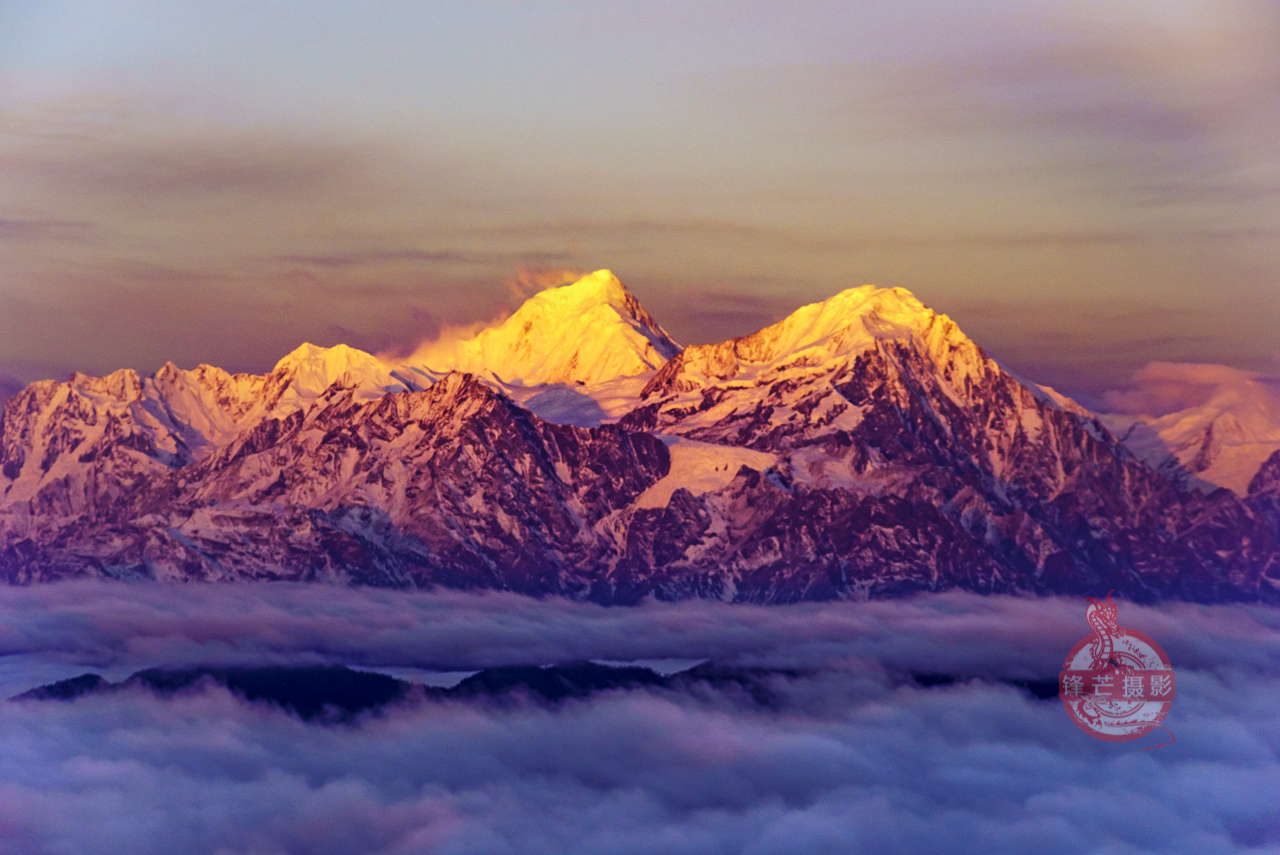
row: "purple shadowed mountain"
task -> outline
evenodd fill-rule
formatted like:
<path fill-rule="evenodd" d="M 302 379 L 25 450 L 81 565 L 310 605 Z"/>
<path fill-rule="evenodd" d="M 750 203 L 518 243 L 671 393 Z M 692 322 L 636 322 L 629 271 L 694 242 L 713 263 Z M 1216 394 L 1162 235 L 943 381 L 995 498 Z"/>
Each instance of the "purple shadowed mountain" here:
<path fill-rule="evenodd" d="M 1189 489 L 1185 479 L 1147 465 L 1077 403 L 1008 374 L 952 323 L 901 289 L 855 288 L 799 310 L 777 324 L 733 341 L 680 349 L 611 273 L 602 271 L 537 295 L 503 324 L 392 363 L 350 348 L 301 347 L 265 375 L 233 375 L 205 365 L 187 372 L 171 365 L 145 379 L 130 371 L 33 384 L 7 402 L 0 431 L 0 574 L 20 584 L 81 575 L 178 580 L 313 579 L 380 585 L 503 589 L 616 603 L 694 597 L 763 602 L 896 596 L 924 590 L 1099 594 L 1113 588 L 1133 599 L 1280 601 L 1280 454 L 1263 463 L 1247 494 Z"/>

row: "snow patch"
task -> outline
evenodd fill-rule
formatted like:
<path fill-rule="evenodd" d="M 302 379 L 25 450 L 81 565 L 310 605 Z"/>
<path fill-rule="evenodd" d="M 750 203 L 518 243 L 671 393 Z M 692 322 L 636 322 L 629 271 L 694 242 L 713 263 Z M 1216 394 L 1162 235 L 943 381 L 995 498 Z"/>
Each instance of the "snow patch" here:
<path fill-rule="evenodd" d="M 777 461 L 774 455 L 743 448 L 695 441 L 681 437 L 663 436 L 662 440 L 668 447 L 671 457 L 670 473 L 651 486 L 636 499 L 635 508 L 665 508 L 676 489 L 684 488 L 697 495 L 716 491 L 728 485 L 743 465 L 758 470 L 765 470 Z"/>

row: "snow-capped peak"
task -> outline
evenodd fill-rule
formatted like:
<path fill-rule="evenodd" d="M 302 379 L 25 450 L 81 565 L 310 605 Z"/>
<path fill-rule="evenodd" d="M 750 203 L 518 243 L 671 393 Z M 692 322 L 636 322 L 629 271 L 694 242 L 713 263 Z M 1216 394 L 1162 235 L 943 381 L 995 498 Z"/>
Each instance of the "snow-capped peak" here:
<path fill-rule="evenodd" d="M 304 343 L 278 362 L 272 372 L 265 378 L 270 417 L 280 418 L 297 409 L 305 409 L 335 383 L 344 388 L 352 390 L 356 401 L 368 401 L 393 393 L 422 390 L 438 379 L 438 375 L 410 365 L 387 362 L 378 357 L 343 344 L 327 348 Z"/>
<path fill-rule="evenodd" d="M 610 270 L 598 270 L 568 285 L 546 290 L 531 297 L 507 320 L 464 340 L 443 340 L 423 347 L 406 364 L 436 372 L 459 370 L 526 386 L 561 383 L 595 383 L 657 370 L 681 350 Z"/>
<path fill-rule="evenodd" d="M 279 361 L 269 376 L 286 382 L 294 394 L 311 399 L 321 394 L 336 382 L 346 387 L 385 393 L 406 390 L 406 385 L 392 374 L 391 367 L 375 356 L 343 344 L 327 348 L 304 343 Z"/>
<path fill-rule="evenodd" d="M 782 321 L 741 340 L 741 354 L 754 362 L 769 362 L 788 357 L 800 357 L 812 351 L 827 355 L 864 349 L 876 340 L 905 338 L 925 332 L 938 316 L 907 291 L 901 288 L 881 289 L 871 284 L 843 291 L 822 302 L 803 306 Z"/>
<path fill-rule="evenodd" d="M 1178 466 L 1190 476 L 1190 485 L 1206 491 L 1223 486 L 1242 496 L 1247 494 L 1251 479 L 1270 456 L 1280 450 L 1280 379 L 1226 366 L 1152 362 L 1134 375 L 1135 389 L 1107 394 L 1108 402 L 1118 410 L 1101 418 L 1141 460 L 1166 471 Z"/>
<path fill-rule="evenodd" d="M 912 340 L 938 364 L 962 362 L 959 374 L 983 361 L 977 348 L 948 317 L 930 310 L 907 290 L 866 285 L 841 292 L 824 301 L 802 307 L 780 322 L 747 336 L 712 345 L 699 345 L 686 348 L 675 362 L 658 374 L 644 391 L 645 396 L 678 388 L 684 391 L 709 383 L 728 380 L 744 372 L 760 374 L 776 369 L 818 367 L 874 347 L 879 340 Z M 953 373 L 951 380 L 963 379 Z"/>

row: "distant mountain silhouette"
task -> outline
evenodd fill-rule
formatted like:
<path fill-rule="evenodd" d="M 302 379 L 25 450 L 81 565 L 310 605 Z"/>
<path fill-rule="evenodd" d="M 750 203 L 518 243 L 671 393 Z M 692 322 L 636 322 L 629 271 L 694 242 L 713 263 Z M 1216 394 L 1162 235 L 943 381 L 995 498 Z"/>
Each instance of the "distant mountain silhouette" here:
<path fill-rule="evenodd" d="M 449 688 L 427 687 L 384 675 L 342 667 L 208 666 L 145 669 L 116 684 L 90 673 L 38 687 L 16 696 L 11 701 L 73 701 L 82 697 L 130 691 L 149 691 L 164 698 L 217 685 L 248 702 L 271 704 L 312 723 L 350 724 L 366 713 L 376 712 L 398 704 L 453 701 L 471 703 L 559 703 L 587 698 L 608 691 L 650 690 L 700 696 L 712 691 L 750 705 L 777 710 L 785 706 L 772 681 L 801 678 L 802 672 L 757 668 L 733 668 L 707 663 L 667 676 L 644 667 L 602 665 L 591 661 L 549 666 L 516 665 L 483 669 Z M 925 688 L 945 687 L 979 678 L 940 674 L 901 674 L 897 681 Z M 1047 677 L 1041 680 L 1003 680 L 1040 700 L 1057 699 L 1058 681 Z"/>

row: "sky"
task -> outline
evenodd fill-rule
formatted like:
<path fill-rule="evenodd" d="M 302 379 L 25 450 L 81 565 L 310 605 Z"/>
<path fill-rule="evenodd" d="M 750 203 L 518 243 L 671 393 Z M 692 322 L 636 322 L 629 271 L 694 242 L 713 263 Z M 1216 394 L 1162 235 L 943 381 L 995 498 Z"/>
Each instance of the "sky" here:
<path fill-rule="evenodd" d="M 1101 401 L 1149 362 L 1214 363 L 1265 373 L 1280 364 L 1280 7 L 1270 0 L 1136 0 L 1132 2 L 712 2 L 71 2 L 12 0 L 0 5 L 0 391 L 42 377 L 212 363 L 236 371 L 263 371 L 302 341 L 405 353 L 446 326 L 490 320 L 515 307 L 526 283 L 572 270 L 612 269 L 682 345 L 752 333 L 802 305 L 864 283 L 907 288 L 1023 376 Z"/>
<path fill-rule="evenodd" d="M 462 668 L 606 658 L 680 657 L 775 671 L 761 677 L 774 699 L 765 705 L 729 685 L 692 691 L 618 690 L 556 705 L 527 701 L 420 703 L 346 726 L 309 725 L 278 709 L 247 704 L 214 687 L 165 699 L 136 690 L 63 701 L 0 702 L 0 851 L 186 854 L 311 852 L 320 855 L 407 855 L 411 853 L 816 853 L 1264 853 L 1280 844 L 1279 624 L 1276 609 L 1235 605 L 1120 605 L 1119 622 L 1156 638 L 1176 665 L 1176 695 L 1165 721 L 1176 742 L 1160 731 L 1128 743 L 1102 743 L 1077 729 L 1057 699 L 1038 700 L 1000 680 L 1053 677 L 1071 646 L 1090 631 L 1079 599 L 990 597 L 957 592 L 898 601 L 761 606 L 694 601 L 615 608 L 497 593 L 413 592 L 307 585 L 178 586 L 83 582 L 0 588 L 0 684 L 6 697 L 53 679 L 94 672 L 115 680 L 153 664 L 259 663 Z M 928 689 L 907 674 L 949 675 L 958 681 Z"/>

